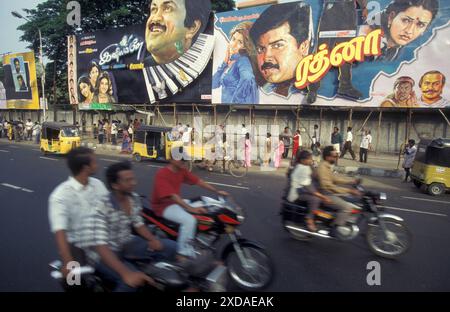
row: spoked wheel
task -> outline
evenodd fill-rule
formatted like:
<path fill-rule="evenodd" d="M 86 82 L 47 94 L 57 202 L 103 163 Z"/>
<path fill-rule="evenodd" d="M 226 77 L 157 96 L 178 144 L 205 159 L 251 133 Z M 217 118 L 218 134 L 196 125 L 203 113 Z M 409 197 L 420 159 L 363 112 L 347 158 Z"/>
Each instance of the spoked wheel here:
<path fill-rule="evenodd" d="M 379 256 L 393 259 L 407 252 L 411 244 L 412 236 L 406 225 L 402 222 L 389 218 L 385 218 L 380 221 L 384 223 L 386 231 L 384 231 L 380 224 L 370 224 L 367 233 L 366 237 L 370 250 Z"/>
<path fill-rule="evenodd" d="M 248 168 L 245 163 L 244 161 L 238 160 L 234 160 L 229 162 L 228 167 L 229 171 L 232 176 L 240 178 L 240 177 L 244 177 L 247 173 L 248 172 Z"/>
<path fill-rule="evenodd" d="M 235 285 L 244 290 L 253 291 L 262 290 L 270 284 L 274 274 L 273 264 L 269 256 L 260 248 L 253 246 L 242 246 L 241 248 L 244 260 L 241 259 L 236 251 L 234 251 L 227 256 L 226 263 L 231 279 Z"/>

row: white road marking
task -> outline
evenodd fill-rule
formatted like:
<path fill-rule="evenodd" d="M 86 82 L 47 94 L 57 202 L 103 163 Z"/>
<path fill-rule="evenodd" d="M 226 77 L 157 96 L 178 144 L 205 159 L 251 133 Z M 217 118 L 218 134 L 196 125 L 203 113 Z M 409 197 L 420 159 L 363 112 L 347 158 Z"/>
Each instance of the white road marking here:
<path fill-rule="evenodd" d="M 5 153 L 10 153 L 10 151 L 4 150 L 0 150 L 0 152 Z"/>
<path fill-rule="evenodd" d="M 114 163 L 118 161 L 116 160 L 101 158 L 100 158 L 100 160 L 108 162 L 114 162 Z"/>
<path fill-rule="evenodd" d="M 5 187 L 11 188 L 16 190 L 20 190 L 28 193 L 33 193 L 35 192 L 26 188 L 22 188 L 22 187 L 6 183 L 1 183 L 0 185 L 1 185 Z"/>
<path fill-rule="evenodd" d="M 58 159 L 51 158 L 47 157 L 38 157 L 41 159 L 54 161 L 58 161 Z"/>
<path fill-rule="evenodd" d="M 450 205 L 450 202 L 445 201 L 435 200 L 420 198 L 412 197 L 402 196 L 402 198 L 414 200 L 424 201 L 437 203 L 441 203 Z"/>
<path fill-rule="evenodd" d="M 151 165 L 147 165 L 149 167 L 158 168 L 162 168 L 165 166 Z"/>
<path fill-rule="evenodd" d="M 209 184 L 221 186 L 232 188 L 243 189 L 248 190 L 251 188 L 245 187 L 244 187 L 233 185 L 219 183 L 207 181 L 205 181 Z"/>
<path fill-rule="evenodd" d="M 444 214 L 437 213 L 427 212 L 420 211 L 407 209 L 395 207 L 385 206 L 383 206 L 387 209 L 403 211 L 408 212 L 416 213 L 420 214 L 424 214 L 443 217 L 448 217 L 448 215 Z"/>

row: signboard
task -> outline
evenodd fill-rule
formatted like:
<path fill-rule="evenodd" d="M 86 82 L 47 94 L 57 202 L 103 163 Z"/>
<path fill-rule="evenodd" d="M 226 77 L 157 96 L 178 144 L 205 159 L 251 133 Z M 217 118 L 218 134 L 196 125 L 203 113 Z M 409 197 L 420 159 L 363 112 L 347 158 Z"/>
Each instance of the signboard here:
<path fill-rule="evenodd" d="M 299 105 L 409 108 L 441 108 L 450 106 L 450 86 L 444 82 L 450 75 L 450 67 L 441 65 L 449 63 L 445 52 L 450 48 L 450 2 L 441 0 L 381 0 L 377 1 L 355 0 L 309 0 L 254 7 L 242 10 L 215 14 L 214 30 L 216 38 L 214 56 L 212 87 L 212 102 L 216 104 L 242 104 Z"/>
<path fill-rule="evenodd" d="M 147 22 L 145 24 L 84 34 L 76 37 L 69 37 L 69 89 L 74 91 L 71 95 L 71 104 L 79 104 L 79 109 L 111 109 L 113 104 L 173 103 L 177 102 L 198 103 L 204 102 L 203 97 L 210 94 L 211 57 L 214 46 L 214 37 L 212 33 L 211 5 L 210 0 L 176 0 L 172 1 L 154 0 L 149 4 Z M 70 47 L 71 39 L 73 43 L 72 51 Z M 71 58 L 71 50 L 76 57 Z"/>
<path fill-rule="evenodd" d="M 33 52 L 26 52 L 24 53 L 8 54 L 3 57 L 4 81 L 0 85 L 0 108 L 5 109 L 14 109 L 39 110 L 39 98 L 37 86 L 36 70 L 35 57 Z"/>

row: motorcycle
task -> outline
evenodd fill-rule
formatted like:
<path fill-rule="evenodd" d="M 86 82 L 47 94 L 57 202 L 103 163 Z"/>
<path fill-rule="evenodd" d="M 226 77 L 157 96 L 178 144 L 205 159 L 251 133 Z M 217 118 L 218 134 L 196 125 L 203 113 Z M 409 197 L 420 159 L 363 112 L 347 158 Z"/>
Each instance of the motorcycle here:
<path fill-rule="evenodd" d="M 212 251 L 225 265 L 232 282 L 238 287 L 244 290 L 254 291 L 263 289 L 269 285 L 273 277 L 274 273 L 272 261 L 262 245 L 244 238 L 238 228 L 244 222 L 245 218 L 243 209 L 237 205 L 230 197 L 225 198 L 221 196 L 217 199 L 202 196 L 198 198 L 187 200 L 187 203 L 194 208 L 203 207 L 209 211 L 205 214 L 193 214 L 197 221 L 197 234 L 193 245 L 196 250 L 200 252 L 204 249 Z M 178 224 L 167 220 L 158 216 L 144 202 L 144 207 L 142 215 L 155 235 L 173 240 L 177 239 L 179 226 Z M 230 240 L 219 255 L 216 249 L 216 244 L 225 234 Z"/>
<path fill-rule="evenodd" d="M 346 225 L 337 229 L 334 227 L 333 223 L 336 216 L 336 211 L 328 207 L 322 206 L 320 210 L 314 212 L 315 216 L 315 221 L 318 231 L 314 232 L 309 231 L 305 222 L 305 217 L 308 212 L 307 203 L 300 201 L 295 203 L 291 203 L 284 199 L 282 203 L 281 213 L 282 223 L 284 227 L 294 239 L 301 240 L 308 240 L 314 237 L 325 239 L 335 239 L 343 241 L 347 241 L 355 239 L 360 232 L 360 226 L 364 221 L 367 225 L 366 240 L 371 251 L 377 255 L 386 258 L 394 259 L 406 253 L 410 247 L 412 236 L 404 220 L 398 216 L 384 212 L 384 208 L 382 202 L 387 199 L 387 195 L 384 193 L 371 192 L 364 189 L 360 183 L 355 188 L 363 194 L 362 198 L 356 202 Z"/>
<path fill-rule="evenodd" d="M 216 264 L 212 255 L 205 254 L 195 261 L 195 267 L 193 263 L 185 264 L 173 263 L 169 261 L 162 261 L 152 262 L 147 259 L 126 259 L 135 265 L 139 270 L 152 278 L 155 283 L 151 285 L 143 286 L 137 290 L 141 292 L 154 291 L 176 292 L 189 290 L 193 288 L 202 292 L 222 292 L 226 291 L 225 286 L 227 282 L 227 271 L 225 266 Z M 63 277 L 61 272 L 62 262 L 57 260 L 49 264 L 51 271 L 50 276 L 59 283 L 63 290 L 67 292 L 111 292 L 115 286 L 92 267 L 88 265 L 84 265 L 76 268 L 71 271 L 71 277 L 78 276 L 78 283 L 71 285 Z M 81 263 L 85 264 L 82 259 Z"/>

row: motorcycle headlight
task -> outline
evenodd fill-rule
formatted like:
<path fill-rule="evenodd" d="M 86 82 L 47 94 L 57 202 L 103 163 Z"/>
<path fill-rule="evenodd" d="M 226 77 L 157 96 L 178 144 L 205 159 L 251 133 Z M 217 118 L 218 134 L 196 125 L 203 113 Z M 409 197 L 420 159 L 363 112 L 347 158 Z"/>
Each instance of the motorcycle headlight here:
<path fill-rule="evenodd" d="M 245 217 L 242 215 L 237 215 L 237 218 L 240 223 L 243 223 L 245 221 Z"/>
<path fill-rule="evenodd" d="M 380 193 L 379 199 L 382 200 L 387 200 L 387 194 L 385 193 Z"/>

